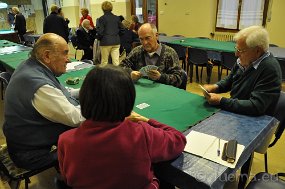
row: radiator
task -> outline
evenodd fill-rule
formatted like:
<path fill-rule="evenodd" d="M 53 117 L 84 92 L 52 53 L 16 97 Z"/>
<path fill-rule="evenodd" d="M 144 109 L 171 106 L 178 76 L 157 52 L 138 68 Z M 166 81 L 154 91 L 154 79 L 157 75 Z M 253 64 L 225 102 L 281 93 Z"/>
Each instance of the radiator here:
<path fill-rule="evenodd" d="M 233 41 L 233 37 L 235 33 L 223 32 L 214 32 L 213 35 L 213 39 L 219 41 Z"/>

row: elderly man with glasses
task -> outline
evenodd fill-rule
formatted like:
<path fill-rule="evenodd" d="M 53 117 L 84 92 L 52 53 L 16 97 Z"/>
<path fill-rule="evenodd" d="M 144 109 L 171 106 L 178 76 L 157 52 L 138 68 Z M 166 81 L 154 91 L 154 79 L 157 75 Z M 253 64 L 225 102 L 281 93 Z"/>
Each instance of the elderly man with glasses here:
<path fill-rule="evenodd" d="M 272 115 L 280 94 L 282 81 L 281 78 L 281 70 L 278 62 L 268 50 L 269 48 L 269 39 L 268 32 L 262 26 L 251 26 L 240 31 L 233 37 L 236 42 L 236 52 L 235 54 L 238 58 L 236 63 L 227 77 L 215 84 L 209 85 L 204 85 L 204 88 L 211 94 L 205 96 L 210 105 L 218 105 L 222 109 L 241 114 L 257 116 L 266 114 L 268 115 Z M 216 93 L 224 93 L 230 91 L 231 98 L 225 98 Z"/>

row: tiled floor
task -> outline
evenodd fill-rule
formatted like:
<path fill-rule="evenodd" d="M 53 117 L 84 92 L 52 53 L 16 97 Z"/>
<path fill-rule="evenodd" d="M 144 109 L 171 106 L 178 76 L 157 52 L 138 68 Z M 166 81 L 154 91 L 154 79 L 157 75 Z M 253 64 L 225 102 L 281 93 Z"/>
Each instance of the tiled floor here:
<path fill-rule="evenodd" d="M 270 173 L 285 172 L 285 162 L 284 164 L 285 158 L 285 136 L 283 135 L 276 145 L 268 150 L 268 159 L 269 171 Z M 30 189 L 50 189 L 55 188 L 53 183 L 56 172 L 54 169 L 50 169 L 38 175 L 31 178 L 31 183 L 29 186 Z M 263 155 L 255 153 L 254 156 L 251 172 L 251 176 L 255 175 L 256 173 L 264 171 L 264 162 Z M 202 95 L 201 91 L 197 83 L 187 83 L 187 91 L 201 95 Z M 237 179 L 233 179 L 233 182 L 229 182 L 225 185 L 224 189 L 232 189 L 237 188 Z M 2 128 L 3 122 L 3 101 L 0 100 L 0 123 Z M 214 67 L 212 76 L 211 83 L 215 83 L 217 80 L 217 69 L 218 68 Z M 0 183 L 0 189 L 9 189 L 8 185 L 3 179 Z M 4 143 L 5 141 L 1 128 L 0 135 L 0 144 Z M 74 58 L 74 49 L 70 45 L 70 57 Z M 82 53 L 78 51 L 77 58 L 80 59 Z M 24 184 L 22 181 L 20 189 L 24 189 Z M 283 92 L 285 88 L 285 83 L 283 83 Z M 206 75 L 205 71 L 203 75 L 205 80 Z M 224 70 L 223 77 L 225 77 L 226 73 Z M 228 93 L 223 95 L 228 96 Z"/>

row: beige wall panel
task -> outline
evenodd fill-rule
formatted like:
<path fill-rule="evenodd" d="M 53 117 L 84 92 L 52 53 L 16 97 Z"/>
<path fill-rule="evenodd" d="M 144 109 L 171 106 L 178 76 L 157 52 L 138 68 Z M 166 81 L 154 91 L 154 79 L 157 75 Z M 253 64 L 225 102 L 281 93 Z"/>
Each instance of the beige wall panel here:
<path fill-rule="evenodd" d="M 273 0 L 272 8 L 271 21 L 269 22 L 267 22 L 267 26 L 266 27 L 269 32 L 270 38 L 271 43 L 277 44 L 278 46 L 283 47 L 285 48 L 285 36 L 284 38 L 285 30 L 284 22 L 285 14 L 284 8 L 285 6 L 285 1 L 283 0 Z"/>
<path fill-rule="evenodd" d="M 36 14 L 35 19 L 35 26 L 36 30 L 35 33 L 40 34 L 44 33 L 43 32 L 43 28 L 44 16 L 43 10 L 35 10 L 35 16 Z"/>
<path fill-rule="evenodd" d="M 78 27 L 79 25 L 79 19 L 80 21 L 79 12 L 79 6 L 69 6 L 67 7 L 62 7 L 62 9 L 64 13 L 65 18 L 68 18 L 70 21 L 69 26 L 68 24 L 69 28 L 71 28 Z"/>
<path fill-rule="evenodd" d="M 182 0 L 176 1 L 162 0 L 158 0 L 158 28 L 160 33 L 166 33 L 170 36 L 176 34 L 180 34 L 189 37 L 197 37 L 199 36 L 210 37 L 210 33 L 214 31 L 216 10 L 216 6 L 217 0 Z"/>

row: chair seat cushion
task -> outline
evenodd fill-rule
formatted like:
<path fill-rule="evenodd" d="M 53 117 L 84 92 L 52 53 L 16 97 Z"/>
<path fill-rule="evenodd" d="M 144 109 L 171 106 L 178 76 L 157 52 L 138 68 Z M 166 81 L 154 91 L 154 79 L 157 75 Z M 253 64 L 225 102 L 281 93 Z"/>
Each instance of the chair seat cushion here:
<path fill-rule="evenodd" d="M 1 168 L 7 176 L 12 177 L 15 179 L 22 179 L 24 178 L 24 174 L 29 172 L 29 170 L 18 168 L 13 162 L 10 157 L 7 149 L 7 145 L 6 144 L 2 144 L 0 148 L 0 154 Z"/>
<path fill-rule="evenodd" d="M 271 174 L 264 172 L 260 172 L 262 173 L 258 173 L 251 181 L 246 188 L 247 189 L 285 189 L 285 181 L 284 181 L 277 176 L 275 175 L 271 175 Z"/>

